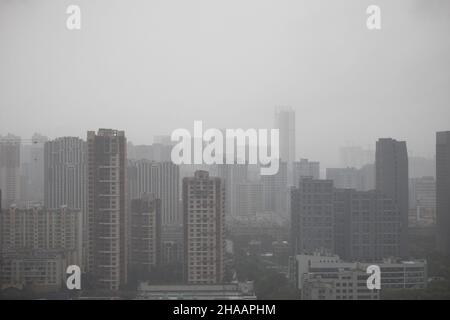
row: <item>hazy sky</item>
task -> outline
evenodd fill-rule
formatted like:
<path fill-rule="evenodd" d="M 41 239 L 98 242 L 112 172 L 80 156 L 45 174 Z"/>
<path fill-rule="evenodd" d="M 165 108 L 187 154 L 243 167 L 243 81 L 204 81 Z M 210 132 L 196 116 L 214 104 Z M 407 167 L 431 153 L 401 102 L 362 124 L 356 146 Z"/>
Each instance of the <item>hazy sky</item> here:
<path fill-rule="evenodd" d="M 183 127 L 193 130 L 193 120 L 203 120 L 206 126 L 221 128 L 270 128 L 273 124 L 274 106 L 290 104 L 297 112 L 297 155 L 332 165 L 338 160 L 338 147 L 345 145 L 373 146 L 377 137 L 390 137 L 407 140 L 410 153 L 417 155 L 434 155 L 435 131 L 450 129 L 450 0 L 306 0 L 6 0 L 0 0 L 0 134 L 12 133 L 28 138 L 36 131 L 53 138 L 64 135 L 85 137 L 86 131 L 104 127 L 125 130 L 129 140 L 138 143 L 151 143 L 153 134 L 170 134 L 173 129 Z M 82 12 L 82 30 L 67 31 L 65 10 L 70 3 L 80 5 Z M 377 3 L 382 9 L 382 30 L 373 32 L 366 29 L 366 7 Z"/>

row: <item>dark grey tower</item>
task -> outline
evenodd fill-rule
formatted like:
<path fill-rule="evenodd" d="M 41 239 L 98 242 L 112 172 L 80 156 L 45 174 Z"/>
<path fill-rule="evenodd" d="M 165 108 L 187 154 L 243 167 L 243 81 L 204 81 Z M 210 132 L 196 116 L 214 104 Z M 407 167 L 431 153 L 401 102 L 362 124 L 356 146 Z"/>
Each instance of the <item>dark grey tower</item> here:
<path fill-rule="evenodd" d="M 351 189 L 335 189 L 334 196 L 334 219 L 335 253 L 345 260 L 351 261 L 372 262 L 379 261 L 387 257 L 396 257 L 400 255 L 401 218 L 398 210 L 395 204 L 391 198 L 375 190 L 365 191 L 358 191 Z"/>
<path fill-rule="evenodd" d="M 299 188 L 291 188 L 291 239 L 293 254 L 311 254 L 317 251 L 332 253 L 334 249 L 334 215 L 333 182 L 330 180 L 316 180 L 309 177 L 305 177 L 299 181 Z"/>
<path fill-rule="evenodd" d="M 446 131 L 444 132 L 437 132 L 436 137 L 436 198 L 437 238 L 438 250 L 443 254 L 450 255 L 450 131 Z"/>
<path fill-rule="evenodd" d="M 93 131 L 88 131 L 87 136 L 88 160 L 87 183 L 88 187 L 87 200 L 87 216 L 88 240 L 87 271 L 95 277 L 97 289 L 103 290 L 118 291 L 119 287 L 127 283 L 127 223 L 125 191 L 126 172 L 125 168 L 126 154 L 126 139 L 124 131 L 108 129 L 99 129 L 97 134 Z"/>
<path fill-rule="evenodd" d="M 382 138 L 377 141 L 376 146 L 376 189 L 383 194 L 389 197 L 393 200 L 399 211 L 401 224 L 400 233 L 400 252 L 401 256 L 407 256 L 407 241 L 408 219 L 409 204 L 408 179 L 408 158 L 406 142 L 388 138 Z"/>

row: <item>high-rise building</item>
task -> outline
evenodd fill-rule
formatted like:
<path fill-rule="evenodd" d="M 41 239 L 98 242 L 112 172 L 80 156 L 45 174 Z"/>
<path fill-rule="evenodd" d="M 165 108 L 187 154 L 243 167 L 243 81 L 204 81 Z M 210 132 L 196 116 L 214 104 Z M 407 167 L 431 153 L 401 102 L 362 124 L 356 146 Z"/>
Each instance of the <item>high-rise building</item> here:
<path fill-rule="evenodd" d="M 3 237 L 1 231 L 0 233 L 0 258 L 1 260 L 3 249 Z M 0 188 L 0 216 L 2 212 L 2 191 Z M 0 231 L 2 227 L 2 225 L 1 220 L 0 222 Z"/>
<path fill-rule="evenodd" d="M 410 156 L 408 160 L 409 172 L 409 177 L 412 178 L 419 178 L 427 176 L 430 177 L 434 177 L 435 179 L 436 169 L 436 159 L 424 157 L 418 157 Z"/>
<path fill-rule="evenodd" d="M 45 142 L 43 149 L 43 164 L 44 180 L 43 184 L 44 194 L 44 207 L 54 209 L 64 206 L 81 211 L 82 217 L 83 247 L 83 261 L 81 265 L 84 271 L 87 257 L 87 241 L 88 237 L 87 232 L 87 205 L 86 200 L 87 194 L 87 149 L 86 142 L 76 137 L 63 137 Z"/>
<path fill-rule="evenodd" d="M 348 167 L 353 167 L 358 169 L 365 165 L 370 163 L 374 163 L 375 157 L 373 150 L 365 149 L 359 146 L 349 146 L 345 147 L 341 147 L 339 151 L 340 153 L 340 166 L 345 168 Z"/>
<path fill-rule="evenodd" d="M 152 193 L 155 197 L 161 201 L 161 207 L 162 223 L 164 226 L 181 224 L 181 216 L 179 212 L 179 183 L 180 171 L 179 166 L 171 162 L 155 162 L 148 160 L 143 159 L 135 161 L 128 161 L 127 171 L 128 175 L 127 187 L 128 197 L 130 200 L 139 198 L 146 193 Z"/>
<path fill-rule="evenodd" d="M 134 145 L 132 142 L 128 142 L 127 151 L 128 159 L 135 160 L 140 160 L 144 159 L 159 162 L 171 162 L 171 151 L 173 146 L 173 142 L 171 141 L 170 136 L 155 136 L 153 140 L 153 144 L 149 145 Z"/>
<path fill-rule="evenodd" d="M 217 172 L 217 176 L 222 179 L 224 185 L 225 197 L 225 212 L 227 216 L 234 217 L 238 216 L 238 185 L 247 182 L 248 164 L 220 164 L 216 166 Z"/>
<path fill-rule="evenodd" d="M 410 223 L 418 225 L 434 225 L 436 216 L 436 182 L 435 177 L 429 176 L 418 178 L 414 178 L 410 179 L 409 192 Z"/>
<path fill-rule="evenodd" d="M 0 136 L 0 188 L 2 191 L 2 205 L 6 208 L 15 203 L 20 199 L 20 149 L 21 141 L 20 137 L 9 134 L 4 137 Z"/>
<path fill-rule="evenodd" d="M 93 276 L 96 282 L 96 289 L 117 291 L 119 287 L 127 282 L 127 211 L 125 192 L 126 170 L 126 140 L 124 132 L 110 129 L 99 129 L 98 134 L 90 130 L 87 134 L 88 158 L 88 191 L 87 195 L 88 219 L 88 250 L 87 269 Z"/>
<path fill-rule="evenodd" d="M 44 191 L 44 205 L 48 208 L 57 208 L 64 205 L 69 207 L 78 209 L 85 213 L 86 207 L 86 199 L 87 183 L 86 179 L 87 161 L 87 150 L 86 143 L 82 140 L 76 137 L 63 137 L 46 142 L 44 146 L 44 170 L 45 174 Z"/>
<path fill-rule="evenodd" d="M 330 180 L 317 180 L 310 178 L 305 178 L 300 180 L 298 188 L 291 188 L 291 239 L 292 249 L 294 254 L 303 253 L 312 253 L 318 250 L 328 252 L 333 252 L 334 248 L 334 222 L 333 199 L 333 182 Z"/>
<path fill-rule="evenodd" d="M 259 213 L 263 213 L 263 185 L 259 183 L 248 183 L 237 184 L 237 196 L 236 200 L 237 204 L 237 215 L 243 217 L 254 217 Z"/>
<path fill-rule="evenodd" d="M 181 167 L 170 162 L 163 163 L 155 162 L 145 159 L 139 160 L 128 160 L 127 171 L 127 202 L 130 208 L 129 212 L 133 215 L 132 210 L 132 203 L 133 199 L 139 199 L 146 194 L 151 194 L 159 201 L 159 217 L 161 225 L 160 237 L 161 247 L 161 252 L 159 261 L 159 265 L 164 272 L 170 272 L 172 281 L 178 281 L 182 279 L 183 249 L 183 238 L 181 208 L 181 199 L 179 194 L 180 186 L 179 179 Z M 130 231 L 130 246 L 133 250 L 132 237 Z M 133 271 L 128 274 L 132 275 Z"/>
<path fill-rule="evenodd" d="M 183 225 L 170 225 L 168 226 L 163 226 L 162 233 L 162 253 L 161 257 L 162 261 L 162 265 L 168 266 L 176 269 L 175 272 L 180 275 L 183 273 L 180 267 L 182 267 L 183 263 L 184 246 L 183 243 L 184 239 L 183 234 Z"/>
<path fill-rule="evenodd" d="M 359 191 L 366 191 L 375 189 L 375 170 L 373 164 L 368 164 L 359 169 L 353 168 L 326 168 L 326 179 L 333 180 L 334 185 L 336 188 L 349 189 L 355 189 Z"/>
<path fill-rule="evenodd" d="M 361 179 L 359 174 L 359 170 L 355 168 L 326 168 L 326 179 L 333 180 L 333 183 L 336 188 L 348 189 L 352 189 L 361 190 Z"/>
<path fill-rule="evenodd" d="M 172 148 L 174 144 L 171 140 L 171 137 L 166 135 L 158 135 L 153 137 L 153 142 L 152 146 L 153 152 L 153 160 L 159 162 L 170 162 L 171 160 L 171 154 Z"/>
<path fill-rule="evenodd" d="M 157 198 L 161 200 L 162 225 L 177 225 L 181 223 L 181 216 L 179 212 L 179 202 L 180 196 L 179 187 L 180 189 L 179 180 L 179 166 L 171 162 L 161 162 L 155 164 L 152 176 L 152 187 L 151 191 L 155 196 Z"/>
<path fill-rule="evenodd" d="M 307 159 L 302 159 L 299 161 L 294 162 L 294 185 L 298 187 L 299 181 L 302 177 L 311 177 L 314 179 L 320 179 L 320 162 L 310 161 Z"/>
<path fill-rule="evenodd" d="M 193 177 L 187 177 L 183 179 L 183 208 L 184 242 L 185 248 L 184 261 L 184 275 L 186 283 L 199 284 L 217 284 L 223 282 L 224 272 L 224 254 L 225 250 L 224 227 L 224 192 L 223 183 L 220 178 L 209 176 L 208 172 L 204 171 L 196 171 Z"/>
<path fill-rule="evenodd" d="M 161 162 L 170 162 L 171 160 L 171 155 L 172 145 L 168 145 L 160 143 L 155 143 L 152 145 L 153 159 L 154 161 Z"/>
<path fill-rule="evenodd" d="M 334 239 L 335 247 L 334 252 L 344 259 L 350 261 L 375 261 L 390 257 L 398 257 L 400 254 L 400 238 L 401 222 L 399 211 L 392 199 L 377 191 L 358 191 L 351 189 L 335 189 L 334 196 Z"/>
<path fill-rule="evenodd" d="M 131 142 L 127 142 L 127 158 L 131 160 L 142 160 L 140 159 L 152 160 L 154 159 L 153 154 L 153 149 L 152 145 L 135 145 Z"/>
<path fill-rule="evenodd" d="M 277 173 L 273 175 L 265 175 L 261 176 L 261 182 L 263 186 L 263 207 L 265 212 L 271 212 L 280 217 L 284 219 L 288 218 L 289 212 L 289 188 L 287 187 L 288 173 L 288 167 L 286 162 L 279 162 L 279 169 Z"/>
<path fill-rule="evenodd" d="M 130 260 L 130 271 L 139 276 L 144 276 L 154 268 L 161 263 L 161 201 L 157 199 L 151 194 L 143 194 L 140 199 L 135 199 L 131 200 L 131 205 Z"/>
<path fill-rule="evenodd" d="M 376 146 L 376 190 L 391 198 L 398 207 L 402 223 L 400 234 L 400 249 L 401 256 L 407 256 L 407 236 L 408 226 L 409 204 L 409 193 L 408 186 L 409 182 L 408 175 L 408 158 L 406 142 L 388 138 L 382 138 L 377 141 Z"/>
<path fill-rule="evenodd" d="M 21 200 L 29 203 L 30 202 L 42 204 L 44 200 L 44 144 L 48 139 L 48 138 L 37 133 L 32 136 L 31 144 L 21 144 L 21 176 L 22 180 L 21 187 Z"/>
<path fill-rule="evenodd" d="M 277 107 L 275 111 L 275 129 L 279 129 L 279 149 L 280 161 L 286 162 L 287 166 L 288 178 L 288 187 L 296 184 L 293 180 L 293 164 L 295 160 L 296 155 L 295 128 L 295 112 L 293 108 L 289 107 Z"/>
<path fill-rule="evenodd" d="M 359 169 L 360 178 L 361 183 L 360 188 L 361 191 L 365 191 L 374 190 L 375 188 L 375 165 L 374 163 L 370 163 L 363 166 Z"/>
<path fill-rule="evenodd" d="M 436 210 L 437 238 L 438 248 L 440 252 L 446 255 L 450 255 L 450 131 L 446 131 L 442 132 L 437 132 L 436 137 L 436 203 L 437 205 Z"/>

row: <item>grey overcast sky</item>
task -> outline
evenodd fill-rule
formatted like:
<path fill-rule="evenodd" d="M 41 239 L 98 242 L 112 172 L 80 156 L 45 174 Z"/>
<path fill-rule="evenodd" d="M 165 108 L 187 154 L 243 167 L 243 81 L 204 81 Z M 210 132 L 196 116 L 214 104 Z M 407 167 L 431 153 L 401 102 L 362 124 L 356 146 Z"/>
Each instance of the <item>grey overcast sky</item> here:
<path fill-rule="evenodd" d="M 332 165 L 337 161 L 339 146 L 348 145 L 372 146 L 378 137 L 390 137 L 407 140 L 410 154 L 429 156 L 434 155 L 435 131 L 450 129 L 450 0 L 438 0 L 187 0 L 0 0 L 0 134 L 13 133 L 28 139 L 35 131 L 54 138 L 69 135 L 85 137 L 87 131 L 103 127 L 125 129 L 128 139 L 136 143 L 151 143 L 153 134 L 170 134 L 173 129 L 183 127 L 193 130 L 193 120 L 203 120 L 206 127 L 229 128 L 270 128 L 273 124 L 274 106 L 289 105 L 296 109 L 297 141 L 297 155 Z M 80 5 L 82 12 L 82 30 L 69 32 L 66 27 L 66 7 L 71 4 Z M 382 12 L 382 30 L 373 32 L 366 29 L 366 8 L 371 4 L 380 5 Z"/>

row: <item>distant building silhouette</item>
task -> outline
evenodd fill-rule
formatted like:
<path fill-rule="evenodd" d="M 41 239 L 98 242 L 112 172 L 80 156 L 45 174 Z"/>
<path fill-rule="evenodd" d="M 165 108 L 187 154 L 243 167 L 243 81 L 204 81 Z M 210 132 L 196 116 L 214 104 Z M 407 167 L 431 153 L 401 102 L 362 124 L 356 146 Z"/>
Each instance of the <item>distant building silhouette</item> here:
<path fill-rule="evenodd" d="M 302 159 L 299 161 L 294 162 L 293 174 L 294 176 L 294 185 L 298 187 L 299 181 L 302 177 L 311 177 L 314 179 L 320 179 L 320 162 L 310 161 L 307 159 Z"/>
<path fill-rule="evenodd" d="M 408 158 L 409 173 L 409 177 L 412 178 L 419 178 L 427 176 L 436 178 L 435 177 L 436 173 L 436 159 L 430 158 L 420 157 L 416 157 L 412 156 Z"/>
<path fill-rule="evenodd" d="M 36 133 L 31 137 L 31 144 L 22 144 L 21 149 L 21 189 L 20 196 L 22 201 L 38 203 L 42 204 L 44 200 L 44 188 L 42 187 L 44 184 L 44 144 L 49 138 Z"/>
<path fill-rule="evenodd" d="M 361 180 L 358 169 L 351 167 L 353 168 L 326 168 L 326 179 L 333 180 L 334 185 L 336 188 L 349 189 L 354 189 L 361 190 Z"/>
<path fill-rule="evenodd" d="M 2 189 L 2 205 L 6 208 L 15 203 L 20 199 L 20 150 L 21 138 L 10 134 L 4 137 L 0 136 L 0 189 Z"/>
<path fill-rule="evenodd" d="M 275 129 L 279 129 L 279 151 L 280 161 L 286 162 L 287 166 L 287 175 L 288 179 L 287 181 L 289 187 L 297 183 L 293 181 L 293 165 L 295 160 L 296 154 L 296 146 L 295 137 L 296 133 L 295 124 L 295 112 L 293 108 L 285 106 L 287 107 L 277 107 L 275 110 Z"/>
<path fill-rule="evenodd" d="M 375 169 L 373 164 L 367 164 L 359 169 L 353 168 L 326 168 L 326 179 L 333 180 L 334 185 L 336 188 L 351 189 L 355 189 L 359 191 L 366 191 L 375 189 Z"/>
<path fill-rule="evenodd" d="M 273 213 L 285 219 L 288 218 L 289 212 L 289 188 L 287 187 L 288 175 L 288 167 L 286 162 L 279 162 L 279 169 L 277 173 L 273 175 L 265 175 L 261 176 L 261 182 L 263 186 L 263 205 L 264 211 Z"/>
<path fill-rule="evenodd" d="M 340 162 L 340 166 L 344 168 L 349 167 L 353 167 L 357 169 L 362 167 L 367 164 L 374 163 L 375 159 L 375 154 L 373 150 L 365 149 L 359 146 L 346 146 L 339 149 Z"/>
<path fill-rule="evenodd" d="M 128 200 L 140 198 L 144 193 L 152 193 L 156 198 L 161 200 L 161 213 L 162 225 L 181 225 L 181 216 L 179 210 L 180 188 L 179 184 L 180 172 L 179 166 L 171 162 L 156 162 L 144 159 L 135 161 L 129 160 L 127 166 L 127 174 L 128 172 L 127 186 Z"/>
<path fill-rule="evenodd" d="M 140 160 L 144 159 L 159 162 L 167 162 L 171 161 L 171 151 L 174 143 L 170 140 L 170 136 L 155 136 L 153 140 L 153 144 L 149 145 L 135 145 L 131 142 L 128 142 L 127 149 L 128 159 L 133 160 Z"/>
<path fill-rule="evenodd" d="M 87 161 L 87 149 L 86 142 L 76 137 L 63 137 L 46 142 L 44 146 L 44 205 L 48 208 L 56 208 L 65 205 L 71 208 L 76 208 L 85 213 L 86 209 L 86 197 L 87 187 L 86 183 Z"/>
<path fill-rule="evenodd" d="M 237 211 L 237 215 L 243 217 L 254 217 L 258 214 L 264 212 L 263 199 L 263 185 L 259 183 L 254 183 L 249 182 L 243 183 L 237 185 L 236 192 L 237 196 L 236 199 Z"/>
<path fill-rule="evenodd" d="M 238 185 L 242 184 L 247 182 L 248 166 L 247 164 L 217 164 L 216 167 L 218 177 L 221 178 L 224 184 L 225 196 L 225 215 L 232 217 L 236 217 L 238 214 Z"/>

